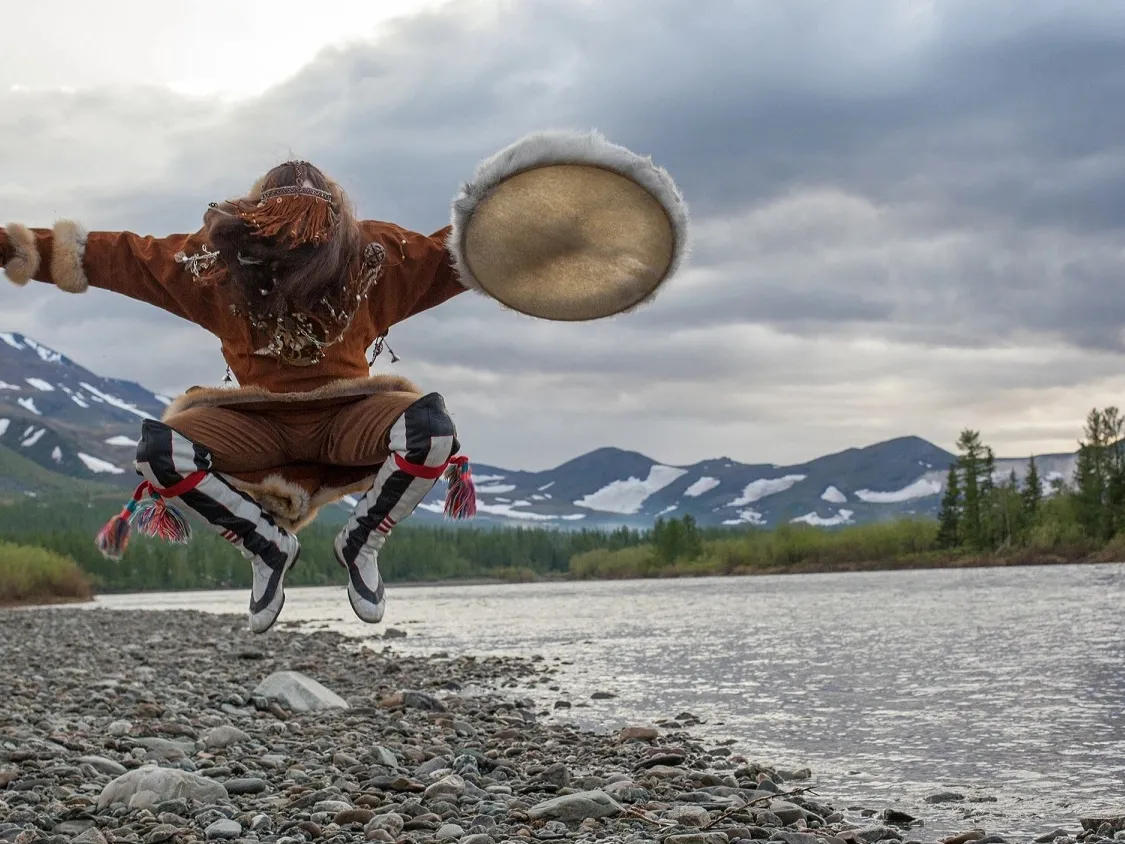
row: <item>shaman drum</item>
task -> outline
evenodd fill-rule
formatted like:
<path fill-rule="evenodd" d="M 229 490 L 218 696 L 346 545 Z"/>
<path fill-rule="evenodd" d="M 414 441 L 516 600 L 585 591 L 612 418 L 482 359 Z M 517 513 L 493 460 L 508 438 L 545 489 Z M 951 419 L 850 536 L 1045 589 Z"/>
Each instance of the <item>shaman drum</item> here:
<path fill-rule="evenodd" d="M 454 201 L 448 246 L 463 283 L 492 297 L 506 307 L 529 316 L 558 321 L 594 320 L 625 312 L 651 299 L 678 269 L 687 252 L 688 214 L 683 198 L 668 173 L 647 159 L 609 142 L 598 133 L 543 132 L 526 137 L 484 161 Z"/>

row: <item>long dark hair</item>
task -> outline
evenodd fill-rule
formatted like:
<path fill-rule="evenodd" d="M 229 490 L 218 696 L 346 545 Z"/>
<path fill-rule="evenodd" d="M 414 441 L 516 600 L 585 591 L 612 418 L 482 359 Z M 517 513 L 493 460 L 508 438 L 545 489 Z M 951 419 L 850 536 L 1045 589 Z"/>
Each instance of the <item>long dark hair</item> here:
<path fill-rule="evenodd" d="M 200 280 L 226 288 L 237 307 L 257 317 L 303 314 L 337 323 L 339 314 L 351 311 L 350 292 L 361 269 L 363 244 L 361 231 L 350 203 L 341 188 L 316 167 L 304 161 L 290 161 L 274 167 L 257 182 L 246 197 L 215 204 L 205 217 L 204 229 L 212 248 L 218 252 L 220 261 Z"/>

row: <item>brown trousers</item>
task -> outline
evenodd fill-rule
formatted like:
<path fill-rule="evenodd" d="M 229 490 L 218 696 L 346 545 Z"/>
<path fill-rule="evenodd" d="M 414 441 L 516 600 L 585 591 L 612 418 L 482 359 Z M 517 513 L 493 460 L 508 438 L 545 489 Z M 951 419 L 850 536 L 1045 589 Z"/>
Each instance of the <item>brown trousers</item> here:
<path fill-rule="evenodd" d="M 214 471 L 235 475 L 257 476 L 264 472 L 301 465 L 326 469 L 375 469 L 389 457 L 388 441 L 391 426 L 420 395 L 410 392 L 384 392 L 365 397 L 318 401 L 314 403 L 273 402 L 263 408 L 243 409 L 199 406 L 182 411 L 165 420 L 169 427 L 210 452 Z"/>

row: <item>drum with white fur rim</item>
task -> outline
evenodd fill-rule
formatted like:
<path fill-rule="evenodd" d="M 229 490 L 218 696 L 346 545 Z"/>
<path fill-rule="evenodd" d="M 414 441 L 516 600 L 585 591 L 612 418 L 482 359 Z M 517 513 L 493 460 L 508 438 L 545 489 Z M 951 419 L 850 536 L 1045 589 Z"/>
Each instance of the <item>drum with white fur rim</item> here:
<path fill-rule="evenodd" d="M 554 132 L 530 134 L 482 163 L 452 204 L 452 227 L 447 244 L 464 285 L 487 294 L 506 307 L 529 316 L 556 321 L 594 320 L 626 312 L 650 300 L 681 266 L 687 252 L 688 218 L 687 206 L 669 174 L 650 160 L 606 140 L 600 133 Z"/>

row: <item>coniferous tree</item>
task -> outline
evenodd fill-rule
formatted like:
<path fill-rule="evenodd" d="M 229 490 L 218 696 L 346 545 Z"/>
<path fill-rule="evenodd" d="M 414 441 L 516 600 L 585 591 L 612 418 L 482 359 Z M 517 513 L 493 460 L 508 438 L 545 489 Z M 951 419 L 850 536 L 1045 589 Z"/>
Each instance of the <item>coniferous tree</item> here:
<path fill-rule="evenodd" d="M 1029 522 L 1033 522 L 1037 516 L 1042 498 L 1042 483 L 1034 456 L 1028 460 L 1028 468 L 1021 495 L 1025 517 Z"/>
<path fill-rule="evenodd" d="M 949 467 L 946 482 L 946 488 L 942 499 L 938 518 L 939 522 L 937 541 L 938 547 L 944 549 L 952 549 L 958 547 L 960 543 L 959 525 L 961 512 L 961 495 L 956 462 L 952 462 Z"/>
<path fill-rule="evenodd" d="M 984 461 L 984 448 L 980 440 L 979 432 L 966 428 L 960 435 L 957 445 L 961 453 L 958 459 L 962 476 L 962 509 L 959 527 L 962 542 L 974 550 L 983 550 L 986 545 L 982 515 L 981 474 Z"/>

